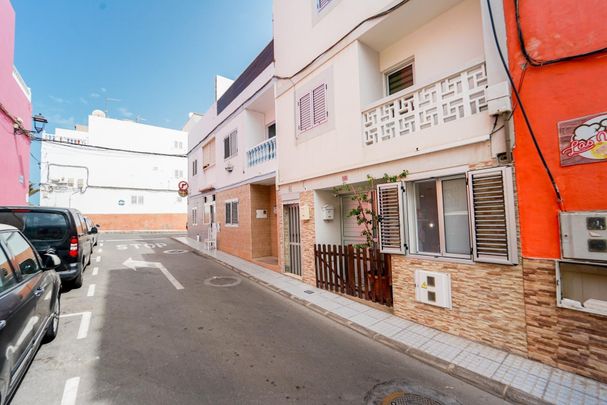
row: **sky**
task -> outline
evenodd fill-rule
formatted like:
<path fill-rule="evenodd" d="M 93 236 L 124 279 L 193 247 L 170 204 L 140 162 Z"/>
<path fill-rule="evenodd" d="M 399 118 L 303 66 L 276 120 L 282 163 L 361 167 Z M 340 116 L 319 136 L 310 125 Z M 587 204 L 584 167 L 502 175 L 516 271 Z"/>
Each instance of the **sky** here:
<path fill-rule="evenodd" d="M 267 44 L 272 39 L 272 0 L 10 0 L 16 14 L 15 65 L 32 91 L 33 111 L 44 115 L 50 121 L 45 130 L 53 134 L 56 127 L 72 129 L 76 123 L 86 124 L 88 115 L 95 109 L 107 110 L 112 118 L 138 120 L 146 124 L 181 129 L 187 120 L 189 112 L 205 112 L 214 101 L 214 78 L 217 74 L 235 79 Z"/>

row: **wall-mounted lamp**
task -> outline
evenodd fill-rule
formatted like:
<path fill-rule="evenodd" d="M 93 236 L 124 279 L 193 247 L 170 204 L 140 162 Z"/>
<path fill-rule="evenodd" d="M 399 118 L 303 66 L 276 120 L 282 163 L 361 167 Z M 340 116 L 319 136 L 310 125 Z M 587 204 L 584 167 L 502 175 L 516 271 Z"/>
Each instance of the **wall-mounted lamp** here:
<path fill-rule="evenodd" d="M 30 135 L 37 134 L 41 133 L 44 129 L 48 121 L 42 114 L 38 114 L 34 116 L 33 115 L 32 119 L 34 123 L 34 130 L 32 131 L 25 129 L 23 126 L 22 120 L 19 117 L 13 126 L 14 128 L 14 134 L 16 135 L 19 133 L 26 135 Z"/>

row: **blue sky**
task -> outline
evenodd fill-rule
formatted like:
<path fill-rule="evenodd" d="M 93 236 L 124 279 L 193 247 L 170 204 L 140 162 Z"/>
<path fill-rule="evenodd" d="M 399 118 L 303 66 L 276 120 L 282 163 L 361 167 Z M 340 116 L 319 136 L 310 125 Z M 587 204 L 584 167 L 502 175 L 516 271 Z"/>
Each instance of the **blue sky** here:
<path fill-rule="evenodd" d="M 86 123 L 88 114 L 94 109 L 105 109 L 105 97 L 120 100 L 108 103 L 109 115 L 114 118 L 136 119 L 139 115 L 148 124 L 181 129 L 190 111 L 204 112 L 214 100 L 214 75 L 219 74 L 235 79 L 272 38 L 272 0 L 10 0 L 16 13 L 15 64 L 32 90 L 34 113 L 41 113 L 49 119 L 48 132 L 54 132 L 54 127 L 71 128 L 76 123 Z"/>

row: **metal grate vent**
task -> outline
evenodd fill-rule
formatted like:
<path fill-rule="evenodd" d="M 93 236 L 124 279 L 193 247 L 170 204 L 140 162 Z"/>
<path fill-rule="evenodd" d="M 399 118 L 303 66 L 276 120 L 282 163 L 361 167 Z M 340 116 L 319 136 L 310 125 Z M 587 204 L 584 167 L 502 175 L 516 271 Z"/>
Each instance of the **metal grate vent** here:
<path fill-rule="evenodd" d="M 504 192 L 503 172 L 499 171 L 488 174 L 471 175 L 472 185 L 475 239 L 476 256 L 484 256 L 501 257 L 507 260 L 509 255 L 505 197 Z"/>

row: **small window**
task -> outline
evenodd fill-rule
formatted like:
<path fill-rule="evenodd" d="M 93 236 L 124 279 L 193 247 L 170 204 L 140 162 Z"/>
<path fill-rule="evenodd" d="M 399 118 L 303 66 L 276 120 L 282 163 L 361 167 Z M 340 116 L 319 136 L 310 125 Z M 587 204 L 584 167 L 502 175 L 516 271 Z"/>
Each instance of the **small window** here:
<path fill-rule="evenodd" d="M 41 269 L 36 256 L 32 248 L 22 235 L 17 232 L 7 232 L 3 233 L 0 233 L 0 238 L 2 238 L 6 244 L 16 263 L 22 275 L 27 275 L 34 274 L 41 270 Z"/>
<path fill-rule="evenodd" d="M 274 123 L 270 125 L 269 125 L 267 129 L 267 138 L 270 139 L 275 137 L 276 135 L 276 124 Z"/>
<path fill-rule="evenodd" d="M 226 225 L 238 225 L 238 201 L 230 201 L 225 203 L 225 213 Z"/>
<path fill-rule="evenodd" d="M 557 301 L 559 306 L 597 314 L 607 315 L 607 266 L 596 264 L 558 262 L 558 275 L 560 276 L 557 285 Z"/>
<path fill-rule="evenodd" d="M 197 175 L 197 171 L 198 165 L 197 159 L 192 162 L 192 176 L 196 176 Z"/>
<path fill-rule="evenodd" d="M 234 131 L 224 138 L 224 159 L 227 159 L 232 157 L 237 154 L 238 149 L 237 146 L 237 131 Z"/>
<path fill-rule="evenodd" d="M 131 195 L 131 204 L 136 205 L 137 203 L 137 196 L 133 195 L 132 197 Z"/>
<path fill-rule="evenodd" d="M 175 178 L 178 179 L 183 178 L 183 170 L 176 169 L 175 172 Z"/>
<path fill-rule="evenodd" d="M 202 149 L 203 157 L 203 169 L 205 169 L 209 167 L 214 164 L 215 164 L 215 141 L 213 138 L 211 141 L 204 145 Z"/>
<path fill-rule="evenodd" d="M 299 122 L 298 129 L 302 132 L 324 123 L 328 120 L 327 101 L 327 85 L 324 83 L 314 88 L 311 92 L 305 94 L 299 98 L 298 105 L 298 114 Z"/>
<path fill-rule="evenodd" d="M 192 225 L 197 225 L 197 207 L 193 207 L 191 211 L 191 215 Z"/>
<path fill-rule="evenodd" d="M 388 95 L 396 93 L 409 87 L 413 86 L 413 64 L 409 64 L 395 71 L 393 71 L 386 76 L 387 81 L 387 85 Z"/>
<path fill-rule="evenodd" d="M 138 195 L 137 201 L 138 205 L 143 205 L 144 203 L 144 196 L 140 195 L 139 197 Z"/>

